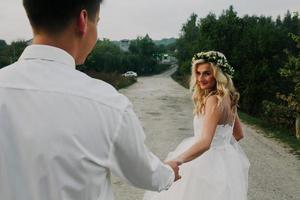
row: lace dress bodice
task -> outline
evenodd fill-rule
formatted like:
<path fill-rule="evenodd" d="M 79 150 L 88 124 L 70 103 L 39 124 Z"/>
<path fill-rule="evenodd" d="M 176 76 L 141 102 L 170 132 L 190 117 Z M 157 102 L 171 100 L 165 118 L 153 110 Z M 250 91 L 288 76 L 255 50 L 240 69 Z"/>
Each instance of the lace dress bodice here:
<path fill-rule="evenodd" d="M 228 124 L 221 125 L 217 125 L 216 131 L 211 144 L 211 147 L 222 147 L 230 144 L 230 143 L 232 139 L 233 127 L 233 122 L 231 126 L 231 124 L 227 123 Z M 194 129 L 194 135 L 196 138 L 200 138 L 202 133 L 204 117 L 201 114 L 200 116 L 196 115 L 195 114 L 193 123 Z"/>

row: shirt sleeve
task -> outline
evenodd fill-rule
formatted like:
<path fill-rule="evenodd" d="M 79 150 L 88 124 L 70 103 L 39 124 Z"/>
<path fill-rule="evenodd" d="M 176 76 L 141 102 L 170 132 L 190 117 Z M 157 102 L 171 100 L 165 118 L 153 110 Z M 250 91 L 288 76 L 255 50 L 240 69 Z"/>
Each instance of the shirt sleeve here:
<path fill-rule="evenodd" d="M 172 184 L 175 178 L 174 173 L 170 166 L 166 165 L 160 161 L 160 159 L 151 152 L 147 148 L 144 143 L 145 139 L 145 135 L 140 123 L 138 119 L 131 106 L 128 107 L 123 114 L 121 121 L 117 129 L 117 133 L 113 142 L 109 157 L 110 167 L 111 172 L 123 179 L 127 182 L 136 187 L 142 188 L 147 190 L 158 191 L 167 190 Z"/>

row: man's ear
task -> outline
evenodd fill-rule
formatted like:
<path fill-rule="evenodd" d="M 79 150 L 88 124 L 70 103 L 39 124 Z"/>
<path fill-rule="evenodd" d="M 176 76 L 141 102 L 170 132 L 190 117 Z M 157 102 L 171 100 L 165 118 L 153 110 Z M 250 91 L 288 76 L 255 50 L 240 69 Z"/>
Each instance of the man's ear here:
<path fill-rule="evenodd" d="M 87 32 L 88 18 L 88 14 L 86 10 L 81 10 L 81 11 L 77 19 L 77 24 L 78 30 L 80 34 L 85 34 Z"/>

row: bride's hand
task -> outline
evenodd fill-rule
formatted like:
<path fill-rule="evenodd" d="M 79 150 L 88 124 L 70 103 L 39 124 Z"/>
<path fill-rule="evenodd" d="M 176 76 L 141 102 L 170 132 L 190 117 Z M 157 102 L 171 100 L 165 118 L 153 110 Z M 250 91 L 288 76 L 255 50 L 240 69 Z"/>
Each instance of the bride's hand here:
<path fill-rule="evenodd" d="M 179 167 L 180 163 L 179 162 L 174 160 L 169 160 L 171 161 L 165 161 L 165 164 L 169 165 L 173 170 L 175 175 L 175 180 L 173 181 L 176 181 L 182 178 L 181 177 L 179 174 Z"/>
<path fill-rule="evenodd" d="M 178 166 L 182 165 L 184 162 L 183 158 L 182 158 L 179 156 L 173 160 L 176 162 L 177 162 Z"/>

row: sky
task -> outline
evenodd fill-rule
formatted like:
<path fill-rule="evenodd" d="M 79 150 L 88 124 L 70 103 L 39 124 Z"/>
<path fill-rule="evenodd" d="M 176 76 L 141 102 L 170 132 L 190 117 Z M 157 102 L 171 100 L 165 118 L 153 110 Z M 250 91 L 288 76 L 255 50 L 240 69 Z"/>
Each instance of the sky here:
<path fill-rule="evenodd" d="M 300 0 L 104 0 L 100 12 L 100 21 L 98 25 L 98 38 L 107 38 L 111 40 L 134 39 L 138 36 L 145 36 L 147 33 L 154 40 L 173 37 L 179 37 L 180 31 L 182 26 L 187 20 L 192 13 L 196 13 L 200 17 L 204 17 L 210 12 L 214 12 L 217 16 L 221 14 L 223 10 L 228 8 L 232 5 L 239 16 L 250 15 L 259 15 L 271 16 L 275 18 L 279 15 L 284 16 L 289 9 L 292 12 L 300 12 Z M 0 39 L 4 39 L 8 43 L 15 40 L 26 39 L 32 39 L 32 33 L 28 19 L 22 5 L 22 0 L 0 0 L 0 6 L 1 10 L 0 15 Z"/>

